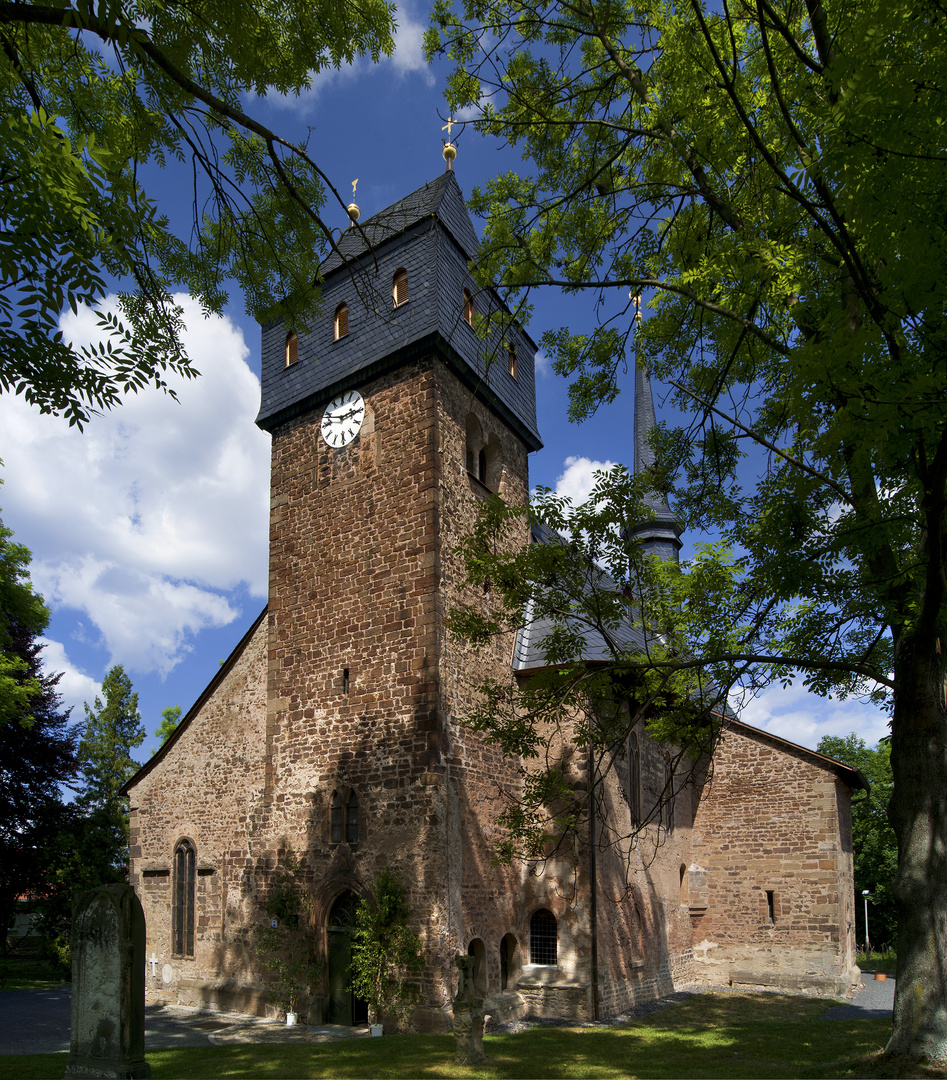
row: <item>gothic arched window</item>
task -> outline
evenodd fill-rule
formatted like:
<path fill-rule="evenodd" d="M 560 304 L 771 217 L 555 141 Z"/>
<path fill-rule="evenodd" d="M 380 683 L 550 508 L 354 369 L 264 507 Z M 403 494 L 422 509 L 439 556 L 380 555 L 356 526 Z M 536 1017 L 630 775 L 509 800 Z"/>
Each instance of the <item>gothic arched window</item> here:
<path fill-rule="evenodd" d="M 639 825 L 641 818 L 641 798 L 640 753 L 636 733 L 631 733 L 628 738 L 627 757 L 627 796 L 632 826 Z"/>
<path fill-rule="evenodd" d="M 330 842 L 334 845 L 344 842 L 351 846 L 357 845 L 359 840 L 359 805 L 357 796 L 354 790 L 349 792 L 347 796 L 337 790 L 333 794 L 330 811 Z"/>
<path fill-rule="evenodd" d="M 172 921 L 173 954 L 180 956 L 193 956 L 195 951 L 195 905 L 196 883 L 196 854 L 194 846 L 188 839 L 181 839 L 175 847 L 173 858 L 173 898 Z"/>
<path fill-rule="evenodd" d="M 557 921 L 554 915 L 547 909 L 538 909 L 532 916 L 530 920 L 530 963 L 541 965 L 557 965 Z"/>

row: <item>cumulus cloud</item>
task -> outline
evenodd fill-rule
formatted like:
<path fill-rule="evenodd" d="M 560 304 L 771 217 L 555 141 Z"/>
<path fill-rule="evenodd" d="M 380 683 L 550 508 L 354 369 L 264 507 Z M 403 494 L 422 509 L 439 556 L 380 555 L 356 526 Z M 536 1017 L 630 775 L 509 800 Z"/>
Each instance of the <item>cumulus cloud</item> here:
<path fill-rule="evenodd" d="M 568 497 L 574 506 L 584 502 L 589 496 L 594 485 L 596 472 L 606 472 L 616 467 L 616 462 L 593 460 L 587 457 L 569 456 L 564 461 L 565 470 L 557 477 L 555 490 L 558 495 Z"/>
<path fill-rule="evenodd" d="M 83 706 L 85 702 L 92 704 L 101 691 L 100 684 L 95 680 L 77 668 L 69 661 L 62 643 L 44 638 L 39 639 L 44 647 L 41 655 L 45 671 L 59 673 L 61 677 L 56 688 L 62 700 L 64 708 L 71 708 L 71 722 L 81 721 L 85 715 Z"/>
<path fill-rule="evenodd" d="M 748 701 L 736 711 L 742 721 L 767 732 L 814 750 L 823 735 L 845 737 L 854 732 L 869 745 L 874 745 L 889 733 L 888 716 L 877 708 L 852 699 L 831 701 L 809 692 L 798 682 L 787 688 L 775 685 Z"/>
<path fill-rule="evenodd" d="M 4 463 L 4 520 L 33 552 L 32 578 L 50 605 L 82 611 L 114 661 L 136 671 L 168 673 L 187 651 L 189 637 L 204 627 L 225 625 L 239 614 L 221 593 L 243 584 L 254 596 L 266 593 L 269 454 L 269 439 L 252 424 L 259 405 L 259 381 L 246 364 L 248 352 L 241 330 L 226 318 L 204 317 L 196 301 L 178 296 L 185 313 L 185 346 L 202 377 L 192 381 L 171 379 L 180 401 L 150 390 L 129 397 L 121 407 L 92 421 L 83 434 L 31 408 L 19 397 L 0 396 L 0 456 Z M 100 334 L 91 311 L 63 317 L 62 332 L 74 341 L 95 341 Z"/>

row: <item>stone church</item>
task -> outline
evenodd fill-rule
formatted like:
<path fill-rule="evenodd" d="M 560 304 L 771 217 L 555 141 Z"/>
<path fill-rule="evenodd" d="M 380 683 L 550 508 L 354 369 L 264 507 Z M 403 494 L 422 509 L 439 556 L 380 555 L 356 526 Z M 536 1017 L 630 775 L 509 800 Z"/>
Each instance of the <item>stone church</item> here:
<path fill-rule="evenodd" d="M 521 780 L 520 768 L 462 723 L 485 676 L 525 679 L 544 663 L 534 632 L 476 651 L 447 633 L 444 617 L 466 594 L 457 548 L 490 491 L 522 504 L 529 490 L 527 455 L 541 447 L 535 413 L 534 342 L 514 323 L 486 349 L 473 324 L 500 301 L 475 286 L 468 269 L 478 241 L 451 170 L 348 232 L 324 266 L 323 320 L 297 336 L 278 321 L 262 328 L 262 401 L 257 423 L 272 435 L 269 602 L 165 745 L 125 786 L 131 809 L 131 878 L 147 917 L 147 1000 L 276 1015 L 253 943 L 269 881 L 286 850 L 299 857 L 325 967 L 324 982 L 308 1007 L 309 1022 L 364 1023 L 364 1004 L 349 991 L 347 932 L 353 906 L 387 865 L 403 880 L 427 962 L 413 1024 L 421 1030 L 449 1029 L 458 953 L 474 956 L 474 980 L 494 1014 L 596 1019 L 690 983 L 844 994 L 855 979 L 850 794 L 866 785 L 858 771 L 731 719 L 712 764 L 622 848 L 579 842 L 541 863 L 492 866 L 495 813 Z M 625 836 L 647 817 L 665 783 L 665 752 L 640 729 L 602 791 L 603 810 Z M 679 541 L 673 517 L 659 504 L 641 539 L 675 557 Z M 636 401 L 637 446 L 654 420 L 650 385 L 639 375 Z"/>

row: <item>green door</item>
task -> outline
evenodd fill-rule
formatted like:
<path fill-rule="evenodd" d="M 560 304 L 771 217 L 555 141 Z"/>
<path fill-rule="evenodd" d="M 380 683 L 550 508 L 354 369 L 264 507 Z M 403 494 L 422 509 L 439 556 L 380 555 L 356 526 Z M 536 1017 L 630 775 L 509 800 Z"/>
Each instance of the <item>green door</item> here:
<path fill-rule="evenodd" d="M 351 989 L 351 931 L 354 925 L 357 896 L 348 890 L 339 896 L 332 907 L 328 922 L 328 981 L 329 999 L 328 1022 L 350 1026 L 368 1023 L 368 1003 L 355 995 Z"/>

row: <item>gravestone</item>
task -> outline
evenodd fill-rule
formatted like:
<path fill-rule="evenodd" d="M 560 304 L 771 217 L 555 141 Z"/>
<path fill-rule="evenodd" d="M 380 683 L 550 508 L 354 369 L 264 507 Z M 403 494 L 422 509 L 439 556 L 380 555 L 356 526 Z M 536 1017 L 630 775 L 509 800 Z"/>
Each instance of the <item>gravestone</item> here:
<path fill-rule="evenodd" d="M 470 956 L 456 955 L 456 963 L 460 973 L 458 992 L 453 1001 L 453 1028 L 456 1046 L 455 1053 L 455 1062 L 460 1064 L 477 1065 L 486 1061 L 482 1043 L 485 1011 L 483 998 L 476 996 L 473 978 L 474 957 Z"/>
<path fill-rule="evenodd" d="M 106 1078 L 110 1080 L 133 1080 L 150 1077 L 150 1067 L 144 1059 L 145 922 L 141 905 L 133 889 L 126 885 L 113 885 L 90 890 L 80 895 L 74 904 L 72 936 L 72 1002 L 70 1051 L 65 1070 L 66 1080 L 74 1078 Z"/>

